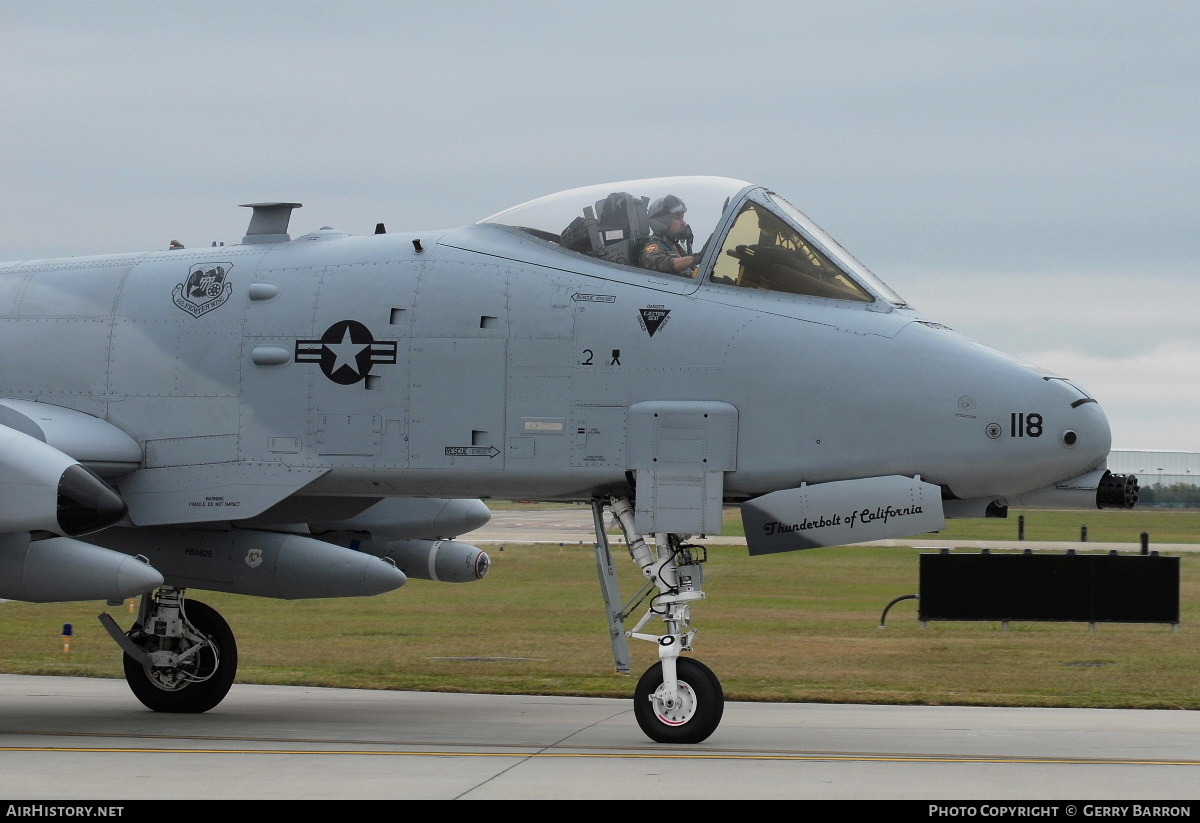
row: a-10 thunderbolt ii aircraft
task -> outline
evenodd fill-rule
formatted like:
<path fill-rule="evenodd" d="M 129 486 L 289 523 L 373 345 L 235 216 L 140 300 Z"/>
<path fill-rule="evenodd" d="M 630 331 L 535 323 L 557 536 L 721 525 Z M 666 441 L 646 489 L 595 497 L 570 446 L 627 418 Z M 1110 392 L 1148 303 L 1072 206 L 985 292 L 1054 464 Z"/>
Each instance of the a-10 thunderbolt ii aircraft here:
<path fill-rule="evenodd" d="M 257 203 L 241 244 L 0 264 L 0 336 L 6 356 L 0 370 L 0 597 L 35 602 L 143 598 L 130 632 L 100 616 L 123 651 L 126 677 L 137 698 L 157 712 L 204 712 L 221 702 L 234 678 L 238 653 L 229 626 L 212 608 L 184 598 L 187 587 L 287 599 L 371 595 L 398 588 L 410 577 L 462 582 L 484 577 L 487 554 L 455 539 L 488 521 L 485 499 L 591 502 L 598 558 L 617 664 L 628 660 L 627 636 L 657 642 L 660 658 L 636 686 L 635 714 L 654 741 L 698 742 L 713 732 L 723 712 L 723 691 L 713 672 L 692 657 L 691 607 L 703 597 L 703 550 L 688 537 L 720 534 L 722 505 L 741 504 L 750 555 L 934 532 L 950 517 L 1004 516 L 1007 505 L 1132 506 L 1137 480 L 1105 471 L 1111 433 L 1099 404 L 1073 382 L 976 343 L 919 313 L 787 201 L 769 189 L 720 177 L 642 179 L 577 189 L 525 203 L 457 230 L 352 235 L 326 227 L 293 239 L 286 233 L 295 203 Z M 641 595 L 622 605 L 605 532 L 608 510 L 647 583 Z M 672 248 L 670 272 L 638 266 Z M 639 602 L 649 606 L 631 631 L 623 623 Z"/>

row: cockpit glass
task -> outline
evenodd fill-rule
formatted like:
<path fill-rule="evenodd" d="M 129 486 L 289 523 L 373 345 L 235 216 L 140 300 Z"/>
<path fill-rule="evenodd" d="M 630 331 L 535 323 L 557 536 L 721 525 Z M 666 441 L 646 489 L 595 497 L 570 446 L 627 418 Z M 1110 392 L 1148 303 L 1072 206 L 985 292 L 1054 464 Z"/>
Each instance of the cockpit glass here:
<path fill-rule="evenodd" d="M 668 177 L 618 182 L 574 189 L 530 201 L 485 218 L 481 223 L 510 226 L 569 250 L 624 265 L 694 278 L 700 253 L 716 228 L 725 209 L 750 183 L 720 177 Z M 693 266 L 673 265 L 674 258 L 693 258 Z M 677 215 L 682 221 L 671 221 Z"/>
<path fill-rule="evenodd" d="M 701 264 L 712 268 L 711 281 L 772 291 L 871 303 L 879 296 L 900 307 L 904 301 L 802 213 L 781 197 L 736 179 L 690 176 L 654 178 L 602 184 L 568 190 L 529 201 L 485 218 L 480 223 L 510 227 L 572 252 L 625 266 L 689 278 L 699 277 Z M 738 212 L 723 238 L 712 239 L 717 228 L 731 219 L 733 208 Z M 718 241 L 721 248 L 709 251 Z"/>
<path fill-rule="evenodd" d="M 874 302 L 874 297 L 832 260 L 819 246 L 765 206 L 752 200 L 747 200 L 726 236 L 712 273 L 712 282 L 785 293 L 864 302 Z"/>
<path fill-rule="evenodd" d="M 838 261 L 841 266 L 861 282 L 865 282 L 873 289 L 891 303 L 899 307 L 907 306 L 906 301 L 804 214 L 783 198 L 773 192 L 769 194 L 770 201 L 800 227 L 812 240 L 816 247 L 821 247 L 826 255 Z"/>

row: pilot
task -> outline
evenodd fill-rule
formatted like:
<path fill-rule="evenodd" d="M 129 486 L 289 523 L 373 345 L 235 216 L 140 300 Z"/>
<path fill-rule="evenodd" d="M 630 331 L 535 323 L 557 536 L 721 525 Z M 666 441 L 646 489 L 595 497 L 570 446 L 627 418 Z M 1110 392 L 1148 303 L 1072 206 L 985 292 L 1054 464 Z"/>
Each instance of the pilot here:
<path fill-rule="evenodd" d="M 643 268 L 693 278 L 700 257 L 691 253 L 692 231 L 684 217 L 686 207 L 682 200 L 672 194 L 654 200 L 648 208 L 648 217 L 652 234 L 638 254 L 638 265 Z"/>

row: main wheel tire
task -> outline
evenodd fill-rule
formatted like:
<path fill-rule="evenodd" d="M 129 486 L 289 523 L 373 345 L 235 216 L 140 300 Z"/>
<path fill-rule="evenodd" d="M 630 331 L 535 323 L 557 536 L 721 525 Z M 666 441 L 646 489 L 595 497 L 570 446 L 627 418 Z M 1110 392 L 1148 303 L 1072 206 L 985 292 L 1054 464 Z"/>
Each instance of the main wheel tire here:
<path fill-rule="evenodd" d="M 224 698 L 233 684 L 237 668 L 237 651 L 235 638 L 228 624 L 216 610 L 199 601 L 187 600 L 184 611 L 187 617 L 196 630 L 209 639 L 216 648 L 216 655 L 211 647 L 204 647 L 185 668 L 188 673 L 200 677 L 213 671 L 212 676 L 198 682 L 186 682 L 172 687 L 157 679 L 153 669 L 148 669 L 126 654 L 123 661 L 126 680 L 136 697 L 147 707 L 157 712 L 176 713 L 203 713 L 219 704 Z M 136 643 L 138 626 L 131 634 Z"/>
<path fill-rule="evenodd" d="M 634 704 L 635 716 L 642 730 L 655 742 L 694 744 L 706 739 L 715 731 L 723 715 L 724 695 L 719 681 L 707 666 L 691 658 L 679 657 L 675 662 L 682 705 L 672 708 L 665 707 L 655 696 L 663 683 L 662 661 L 647 670 L 640 679 L 635 691 Z"/>

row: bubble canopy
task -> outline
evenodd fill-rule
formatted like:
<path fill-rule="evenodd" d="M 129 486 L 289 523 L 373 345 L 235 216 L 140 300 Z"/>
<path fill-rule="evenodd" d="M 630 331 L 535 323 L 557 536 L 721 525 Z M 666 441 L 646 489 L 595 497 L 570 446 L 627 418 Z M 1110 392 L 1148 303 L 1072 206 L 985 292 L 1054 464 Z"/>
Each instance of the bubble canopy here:
<path fill-rule="evenodd" d="M 601 184 L 573 189 L 542 197 L 513 207 L 484 219 L 481 223 L 506 225 L 539 234 L 550 234 L 557 238 L 574 219 L 581 216 L 585 207 L 595 208 L 613 193 L 627 193 L 649 205 L 659 198 L 673 195 L 683 201 L 687 209 L 686 218 L 694 233 L 695 247 L 699 249 L 716 228 L 727 205 L 752 185 L 744 181 L 718 177 L 684 176 L 645 179 Z"/>
<path fill-rule="evenodd" d="M 658 199 L 672 196 L 683 202 L 690 235 L 681 245 L 684 253 L 694 256 L 694 266 L 678 274 L 697 279 L 707 272 L 709 282 L 801 295 L 873 303 L 878 299 L 902 307 L 905 301 L 798 210 L 777 195 L 745 181 L 721 177 L 685 176 L 654 178 L 598 184 L 564 191 L 519 204 L 478 222 L 517 229 L 563 248 L 570 253 L 581 253 L 626 266 L 639 267 L 639 255 L 653 232 L 650 211 Z M 713 235 L 720 228 L 724 236 L 714 242 Z"/>

